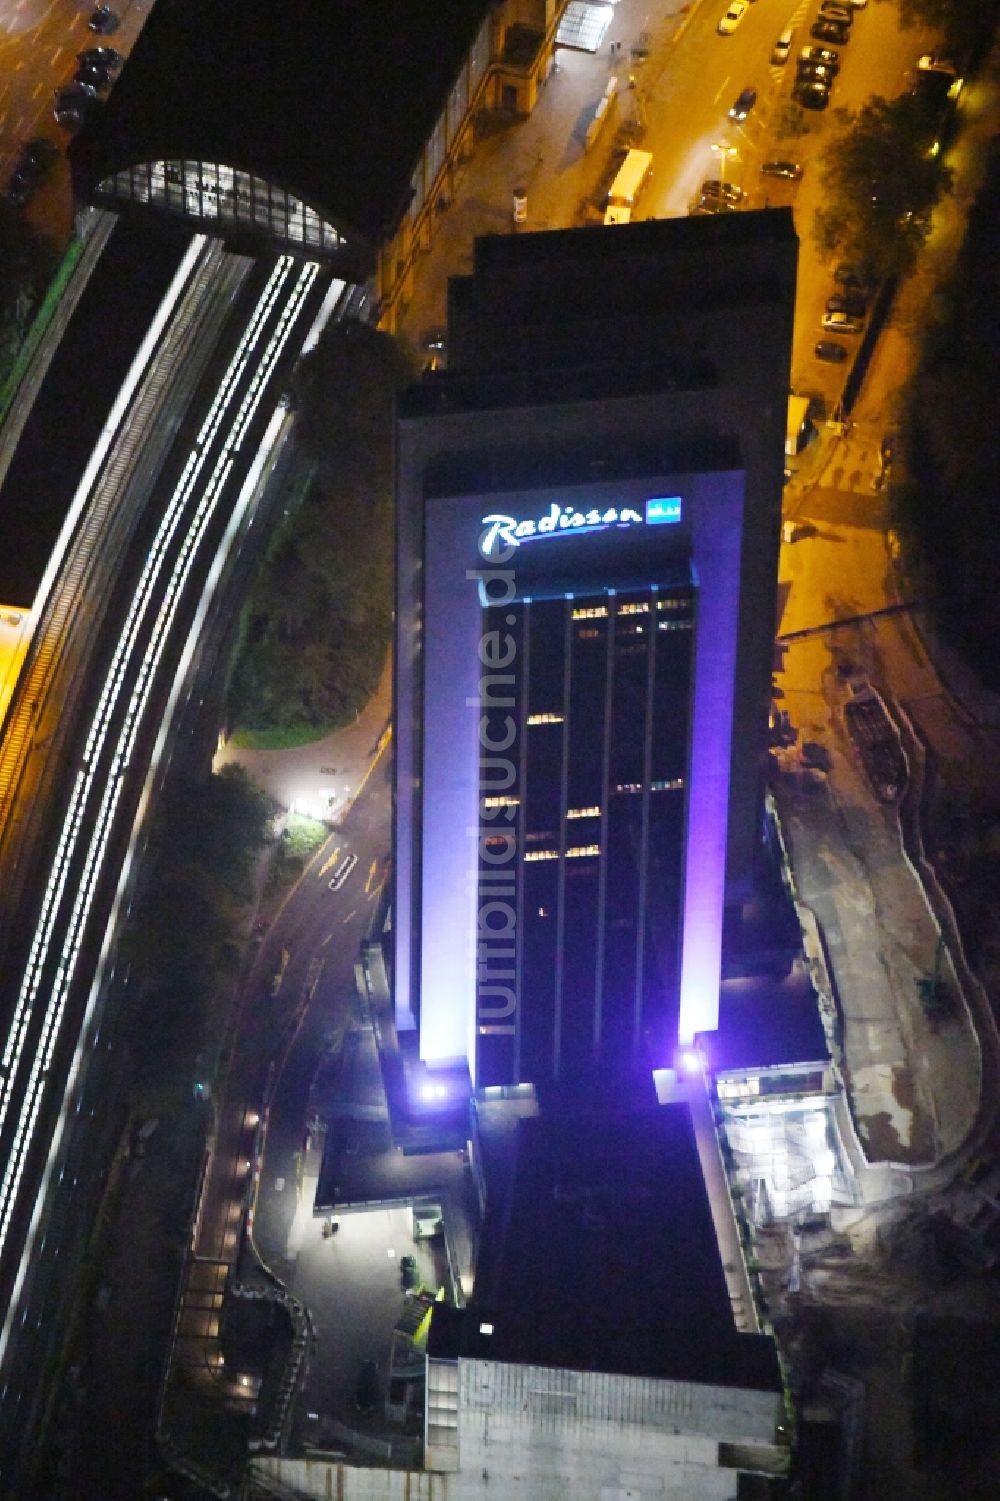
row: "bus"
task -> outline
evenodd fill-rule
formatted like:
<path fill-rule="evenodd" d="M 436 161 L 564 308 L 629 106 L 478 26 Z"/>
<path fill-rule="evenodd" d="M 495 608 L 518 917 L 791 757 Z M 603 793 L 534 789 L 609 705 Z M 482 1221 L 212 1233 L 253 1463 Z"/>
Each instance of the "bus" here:
<path fill-rule="evenodd" d="M 605 225 L 614 224 L 624 224 L 630 221 L 634 204 L 650 170 L 653 158 L 651 153 L 633 148 L 627 151 L 625 158 L 609 190 L 604 220 Z"/>

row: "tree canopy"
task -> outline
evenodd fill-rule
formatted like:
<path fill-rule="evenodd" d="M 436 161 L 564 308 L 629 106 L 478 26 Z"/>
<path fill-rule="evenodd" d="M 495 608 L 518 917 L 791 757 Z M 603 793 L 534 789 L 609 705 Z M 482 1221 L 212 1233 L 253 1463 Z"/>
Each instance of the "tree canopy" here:
<path fill-rule="evenodd" d="M 229 717 L 232 724 L 256 729 L 312 727 L 318 735 L 352 717 L 376 688 L 391 629 L 393 534 L 393 426 L 396 393 L 413 377 L 395 341 L 364 324 L 344 321 L 332 326 L 296 371 L 291 394 L 297 413 L 294 440 L 297 446 L 288 517 L 252 587 L 244 614 L 243 633 L 230 683 Z"/>
<path fill-rule="evenodd" d="M 870 268 L 876 279 L 909 271 L 926 239 L 934 206 L 950 187 L 952 174 L 932 145 L 933 135 L 925 102 L 909 92 L 891 101 L 874 95 L 851 120 L 846 130 L 831 142 L 824 153 L 821 170 L 826 198 L 815 219 L 816 238 L 822 251 Z"/>
<path fill-rule="evenodd" d="M 12 366 L 55 267 L 56 256 L 53 247 L 33 230 L 18 210 L 0 196 L 0 384 L 5 379 Z"/>
<path fill-rule="evenodd" d="M 990 44 L 1000 13 L 1000 0 L 899 0 L 900 22 L 905 27 L 928 26 L 939 30 L 942 39 L 941 48 L 963 67 Z"/>
<path fill-rule="evenodd" d="M 121 943 L 135 993 L 140 997 L 133 1011 L 129 1037 L 140 1067 L 163 1063 L 163 1053 L 168 1050 L 182 1069 L 205 1044 L 204 1030 L 208 1000 L 231 971 L 237 953 L 240 910 L 251 898 L 253 862 L 268 838 L 271 810 L 267 797 L 238 766 L 230 765 L 202 780 L 175 779 L 168 784 L 151 829 L 143 883 Z"/>
<path fill-rule="evenodd" d="M 986 179 L 969 215 L 966 236 L 952 277 L 938 292 L 933 304 L 938 318 L 926 333 L 919 369 L 907 389 L 904 433 L 907 481 L 892 492 L 896 523 L 904 538 L 909 556 L 918 562 L 941 625 L 974 662 L 987 682 L 1000 688 L 996 641 L 996 582 L 1000 574 L 1000 531 L 996 524 L 996 498 L 1000 491 L 1000 446 L 996 438 L 996 339 L 1000 321 L 1000 265 L 995 254 L 995 227 L 1000 206 L 1000 145 L 994 140 Z"/>

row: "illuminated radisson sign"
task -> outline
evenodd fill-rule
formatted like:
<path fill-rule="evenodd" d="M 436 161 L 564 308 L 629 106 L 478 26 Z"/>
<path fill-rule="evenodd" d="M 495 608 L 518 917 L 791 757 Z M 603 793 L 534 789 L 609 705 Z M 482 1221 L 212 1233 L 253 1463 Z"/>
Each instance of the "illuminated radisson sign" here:
<path fill-rule="evenodd" d="M 643 512 L 628 506 L 580 511 L 571 505 L 561 506 L 553 501 L 546 513 L 537 518 L 519 519 L 506 514 L 492 513 L 482 517 L 483 533 L 480 542 L 480 552 L 485 557 L 491 557 L 504 550 L 547 537 L 605 530 L 631 528 L 637 526 L 675 523 L 681 521 L 681 496 L 651 498 L 645 502 Z"/>

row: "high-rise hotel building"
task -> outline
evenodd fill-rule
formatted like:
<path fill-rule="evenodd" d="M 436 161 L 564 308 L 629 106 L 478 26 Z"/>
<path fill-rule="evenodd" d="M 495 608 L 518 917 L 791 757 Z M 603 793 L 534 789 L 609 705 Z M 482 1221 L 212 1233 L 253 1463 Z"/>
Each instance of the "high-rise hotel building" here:
<path fill-rule="evenodd" d="M 541 1089 L 587 1087 L 669 1059 L 676 1045 L 716 1025 L 724 910 L 747 897 L 760 811 L 775 613 L 783 445 L 797 246 L 789 212 L 782 210 L 478 241 L 473 273 L 450 284 L 448 372 L 424 381 L 405 401 L 399 421 L 395 770 L 394 990 L 398 1029 L 419 1031 L 419 1054 L 429 1067 L 467 1062 L 475 1086 L 532 1082 Z"/>

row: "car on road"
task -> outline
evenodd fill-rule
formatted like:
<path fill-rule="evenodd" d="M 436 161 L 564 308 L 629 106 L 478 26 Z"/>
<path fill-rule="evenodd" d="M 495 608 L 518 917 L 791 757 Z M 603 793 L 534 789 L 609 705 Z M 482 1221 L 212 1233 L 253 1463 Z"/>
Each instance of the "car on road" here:
<path fill-rule="evenodd" d="M 820 63 L 828 67 L 834 72 L 839 71 L 839 54 L 831 48 L 807 46 L 801 49 L 798 56 L 799 63 Z"/>
<path fill-rule="evenodd" d="M 380 1390 L 377 1363 L 372 1360 L 365 1360 L 361 1366 L 357 1380 L 355 1394 L 355 1406 L 360 1413 L 367 1415 L 373 1413 L 378 1405 Z"/>
<path fill-rule="evenodd" d="M 762 163 L 760 170 L 765 175 L 792 180 L 800 180 L 803 174 L 803 166 L 799 163 L 786 160 L 769 160 Z"/>
<path fill-rule="evenodd" d="M 832 340 L 822 340 L 817 342 L 814 348 L 814 355 L 822 361 L 832 363 L 843 363 L 848 357 L 848 351 L 847 347 Z"/>
<path fill-rule="evenodd" d="M 810 36 L 819 41 L 832 43 L 838 46 L 845 46 L 850 41 L 850 28 L 839 21 L 820 18 L 810 29 Z"/>
<path fill-rule="evenodd" d="M 864 293 L 858 289 L 844 289 L 828 297 L 826 304 L 826 311 L 831 313 L 836 312 L 844 312 L 854 317 L 863 317 L 867 311 L 867 299 Z"/>
<path fill-rule="evenodd" d="M 119 69 L 124 61 L 124 56 L 113 47 L 101 46 L 86 49 L 77 54 L 77 61 L 83 65 L 112 69 Z"/>
<path fill-rule="evenodd" d="M 790 53 L 794 35 L 794 31 L 790 28 L 782 32 L 774 44 L 771 54 L 770 59 L 772 65 L 781 66 L 787 61 Z"/>
<path fill-rule="evenodd" d="M 119 24 L 119 19 L 109 5 L 104 4 L 96 6 L 87 23 L 90 30 L 99 34 L 107 34 L 116 30 Z"/>
<path fill-rule="evenodd" d="M 351 853 L 341 862 L 329 882 L 329 890 L 338 892 L 343 886 L 358 863 L 357 854 Z"/>
<path fill-rule="evenodd" d="M 728 9 L 718 23 L 717 30 L 720 35 L 729 35 L 734 32 L 743 19 L 749 7 L 749 0 L 733 0 Z"/>
<path fill-rule="evenodd" d="M 746 119 L 756 104 L 757 96 L 756 90 L 748 87 L 742 90 L 728 111 L 729 119 L 740 123 Z"/>
<path fill-rule="evenodd" d="M 819 10 L 819 17 L 837 22 L 849 27 L 853 24 L 854 15 L 853 10 L 849 5 L 840 3 L 836 0 L 822 0 Z"/>
<path fill-rule="evenodd" d="M 824 332 L 846 334 L 859 334 L 863 327 L 863 319 L 843 312 L 824 312 L 821 321 L 821 326 Z"/>
<path fill-rule="evenodd" d="M 796 82 L 792 92 L 793 99 L 804 107 L 813 110 L 823 110 L 828 107 L 830 92 L 828 84 L 822 82 L 805 79 L 801 79 Z"/>
<path fill-rule="evenodd" d="M 744 191 L 735 184 L 724 182 L 718 179 L 711 179 L 703 182 L 700 189 L 702 198 L 721 198 L 732 204 L 739 204 L 745 196 Z"/>

